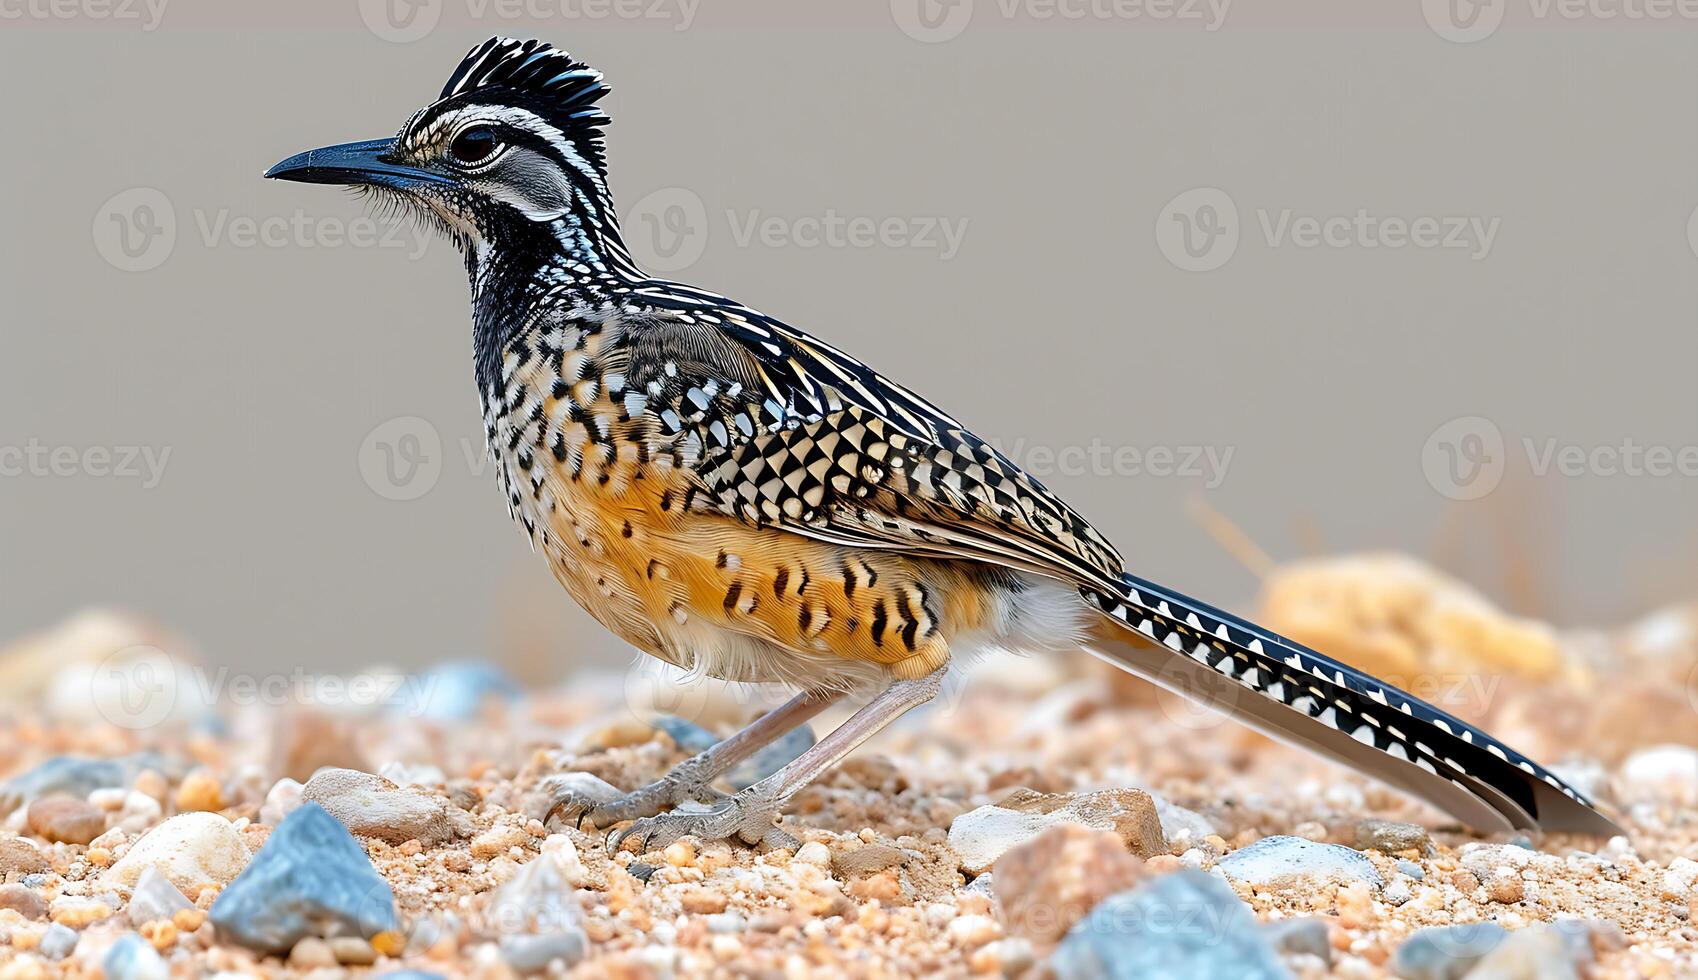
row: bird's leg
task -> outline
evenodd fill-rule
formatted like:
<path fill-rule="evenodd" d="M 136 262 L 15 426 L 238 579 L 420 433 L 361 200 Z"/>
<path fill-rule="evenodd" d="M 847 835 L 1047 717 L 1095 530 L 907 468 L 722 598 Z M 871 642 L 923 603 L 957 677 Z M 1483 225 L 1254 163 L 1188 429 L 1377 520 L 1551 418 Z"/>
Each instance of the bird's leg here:
<path fill-rule="evenodd" d="M 809 720 L 842 695 L 835 692 L 803 692 L 761 716 L 736 733 L 675 766 L 660 779 L 620 797 L 599 802 L 565 790 L 555 795 L 544 822 L 558 814 L 580 826 L 587 821 L 599 827 L 657 814 L 687 801 L 712 802 L 725 795 L 712 788 L 711 782 L 765 746 Z"/>
<path fill-rule="evenodd" d="M 736 837 L 745 843 L 782 847 L 798 847 L 799 840 L 775 824 L 777 817 L 794 795 L 907 710 L 931 700 L 940 691 L 944 667 L 923 678 L 895 681 L 823 739 L 772 775 L 702 811 L 669 813 L 647 816 L 608 838 L 609 850 L 616 850 L 629 839 L 639 842 L 639 852 L 663 847 L 688 834 L 707 841 Z"/>

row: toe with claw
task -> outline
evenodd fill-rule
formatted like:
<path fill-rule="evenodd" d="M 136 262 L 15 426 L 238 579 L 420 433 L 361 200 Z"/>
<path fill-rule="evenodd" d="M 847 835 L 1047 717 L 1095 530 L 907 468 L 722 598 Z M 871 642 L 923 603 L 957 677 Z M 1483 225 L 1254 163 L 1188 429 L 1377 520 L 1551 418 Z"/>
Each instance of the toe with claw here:
<path fill-rule="evenodd" d="M 724 794 L 710 787 L 711 779 L 698 757 L 685 761 L 659 780 L 628 793 L 608 799 L 594 799 L 573 791 L 562 791 L 555 796 L 544 818 L 545 823 L 556 817 L 581 829 L 587 823 L 597 827 L 608 827 L 621 822 L 652 816 L 687 802 L 712 803 L 724 799 Z"/>
<path fill-rule="evenodd" d="M 691 811 L 680 810 L 642 817 L 626 828 L 609 834 L 607 841 L 608 851 L 615 852 L 628 842 L 636 841 L 638 854 L 664 848 L 683 837 L 692 836 L 704 841 L 722 840 L 734 837 L 748 845 L 763 845 L 769 848 L 796 848 L 800 841 L 775 823 L 783 804 L 759 793 L 747 790 L 723 799 L 706 809 Z"/>

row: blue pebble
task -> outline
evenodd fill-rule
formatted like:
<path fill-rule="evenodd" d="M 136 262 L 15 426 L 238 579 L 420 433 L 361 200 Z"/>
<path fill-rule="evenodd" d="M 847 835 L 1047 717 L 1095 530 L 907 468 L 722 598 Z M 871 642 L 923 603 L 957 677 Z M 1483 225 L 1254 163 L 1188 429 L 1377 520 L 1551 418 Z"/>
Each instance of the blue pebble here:
<path fill-rule="evenodd" d="M 1249 909 L 1226 884 L 1208 873 L 1183 868 L 1144 885 L 1108 898 L 1071 929 L 1048 963 L 1062 980 L 1191 980 L 1206 977 L 1230 977 L 1236 980 L 1288 980 L 1289 976 Z"/>
<path fill-rule="evenodd" d="M 815 737 L 809 725 L 802 725 L 770 744 L 764 747 L 735 767 L 727 775 L 728 781 L 740 791 L 776 772 L 815 744 Z"/>
<path fill-rule="evenodd" d="M 44 796 L 60 794 L 83 798 L 97 789 L 127 786 L 137 773 L 146 767 L 169 773 L 170 767 L 163 758 L 155 753 L 143 753 L 120 759 L 112 759 L 69 756 L 56 756 L 47 759 L 31 769 L 0 784 L 0 816 L 8 813 L 22 805 Z"/>
<path fill-rule="evenodd" d="M 107 980 L 158 980 L 169 976 L 169 971 L 163 960 L 150 944 L 138 934 L 132 932 L 121 937 L 109 949 L 100 964 Z"/>
<path fill-rule="evenodd" d="M 480 661 L 455 661 L 440 664 L 421 674 L 408 678 L 402 688 L 401 712 L 410 716 L 440 721 L 463 721 L 475 718 L 487 700 L 514 701 L 522 695 L 522 688 L 507 674 L 496 666 Z"/>
<path fill-rule="evenodd" d="M 1397 950 L 1392 963 L 1393 972 L 1405 980 L 1459 980 L 1507 936 L 1507 932 L 1494 922 L 1480 922 L 1464 925 L 1426 928 L 1413 933 Z"/>
<path fill-rule="evenodd" d="M 1401 859 L 1396 862 L 1396 866 L 1400 872 L 1417 881 L 1424 879 L 1424 871 L 1421 866 L 1411 861 Z"/>
<path fill-rule="evenodd" d="M 425 971 L 407 969 L 386 973 L 373 978 L 373 980 L 446 980 L 442 975 Z"/>
<path fill-rule="evenodd" d="M 369 938 L 379 932 L 399 929 L 392 889 L 371 865 L 365 851 L 347 829 L 315 802 L 304 803 L 277 826 L 253 860 L 215 900 L 209 915 L 221 938 L 262 952 L 284 954 L 306 936 L 358 935 Z"/>
<path fill-rule="evenodd" d="M 718 739 L 713 733 L 689 720 L 671 715 L 662 715 L 652 719 L 653 726 L 668 735 L 681 750 L 694 754 L 704 751 L 717 743 Z"/>

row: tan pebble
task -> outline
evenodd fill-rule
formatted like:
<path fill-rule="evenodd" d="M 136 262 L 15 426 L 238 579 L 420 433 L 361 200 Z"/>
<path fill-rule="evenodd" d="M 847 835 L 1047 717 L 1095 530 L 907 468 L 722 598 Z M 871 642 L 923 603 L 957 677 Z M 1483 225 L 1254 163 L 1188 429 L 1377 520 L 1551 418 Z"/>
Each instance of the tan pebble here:
<path fill-rule="evenodd" d="M 193 932 L 199 929 L 207 919 L 207 914 L 206 910 L 199 908 L 178 909 L 172 918 L 173 924 L 180 930 L 186 932 Z"/>
<path fill-rule="evenodd" d="M 49 917 L 52 921 L 76 929 L 81 929 L 95 922 L 103 921 L 113 915 L 113 910 L 103 902 L 94 899 L 68 896 L 62 896 L 53 902 L 50 908 Z"/>
<path fill-rule="evenodd" d="M 543 822 L 536 819 L 531 819 L 526 825 L 526 830 L 533 838 L 546 838 L 548 834 L 547 828 Z"/>
<path fill-rule="evenodd" d="M 710 945 L 713 953 L 718 959 L 733 959 L 743 954 L 743 944 L 736 936 L 727 934 L 714 935 Z"/>
<path fill-rule="evenodd" d="M 664 849 L 663 856 L 667 863 L 674 867 L 687 867 L 693 864 L 696 856 L 696 847 L 689 840 L 678 840 Z"/>
<path fill-rule="evenodd" d="M 471 868 L 472 859 L 466 851 L 454 850 L 443 853 L 442 862 L 443 866 L 446 870 L 454 872 L 466 872 Z"/>
<path fill-rule="evenodd" d="M 831 863 L 831 852 L 825 845 L 816 841 L 804 843 L 796 853 L 794 860 L 798 862 L 822 868 L 829 867 Z"/>
<path fill-rule="evenodd" d="M 396 849 L 401 855 L 410 857 L 421 853 L 423 849 L 423 845 L 418 839 L 414 838 L 404 842 Z"/>
<path fill-rule="evenodd" d="M 706 888 L 694 887 L 686 890 L 681 900 L 681 904 L 685 911 L 695 914 L 715 914 L 724 911 L 727 906 L 727 897 L 723 894 Z"/>
<path fill-rule="evenodd" d="M 1368 929 L 1375 921 L 1375 910 L 1369 885 L 1364 882 L 1356 882 L 1340 890 L 1338 900 L 1340 923 L 1347 929 Z"/>
<path fill-rule="evenodd" d="M 288 959 L 290 965 L 298 969 L 311 969 L 332 967 L 336 966 L 337 962 L 329 944 L 325 940 L 315 937 L 307 937 L 298 941 L 290 952 Z"/>
<path fill-rule="evenodd" d="M 26 927 L 15 928 L 12 932 L 11 943 L 14 949 L 21 951 L 30 951 L 35 949 L 39 946 L 44 932 L 42 928 Z"/>
<path fill-rule="evenodd" d="M 145 923 L 136 931 L 157 950 L 162 952 L 169 949 L 176 944 L 180 932 L 170 920 L 159 919 Z"/>
<path fill-rule="evenodd" d="M 1514 874 L 1493 875 L 1487 883 L 1487 893 L 1491 901 L 1503 904 L 1512 904 L 1522 901 L 1525 895 L 1523 881 Z"/>
<path fill-rule="evenodd" d="M 370 945 L 380 954 L 386 956 L 398 956 L 404 950 L 406 941 L 404 935 L 394 929 L 376 933 L 370 940 Z"/>
<path fill-rule="evenodd" d="M 46 860 L 37 847 L 30 841 L 14 837 L 0 837 L 0 880 L 11 874 L 23 875 L 44 872 L 48 867 Z"/>
<path fill-rule="evenodd" d="M 531 840 L 531 836 L 519 828 L 504 825 L 492 828 L 474 838 L 470 846 L 471 857 L 481 860 L 489 860 L 508 851 L 512 847 L 521 846 Z"/>
<path fill-rule="evenodd" d="M 112 852 L 104 847 L 91 847 L 85 855 L 88 862 L 94 867 L 103 868 L 108 867 L 112 860 Z"/>
<path fill-rule="evenodd" d="M 134 791 L 139 792 L 152 798 L 161 803 L 165 802 L 169 789 L 169 784 L 165 777 L 157 771 L 150 769 L 145 769 L 138 773 L 131 787 Z"/>
<path fill-rule="evenodd" d="M 958 908 L 962 914 L 990 914 L 992 910 L 992 903 L 989 897 L 980 893 L 962 895 L 958 902 Z"/>
<path fill-rule="evenodd" d="M 1471 894 L 1480 887 L 1480 880 L 1470 871 L 1458 871 L 1450 875 L 1449 881 L 1451 885 L 1466 895 Z"/>
<path fill-rule="evenodd" d="M 33 957 L 21 957 L 0 968 L 0 980 L 47 980 L 49 974 L 41 962 Z"/>
<path fill-rule="evenodd" d="M 11 920 L 38 919 L 47 914 L 47 903 L 38 891 L 18 883 L 11 884 L 0 884 L 0 928 L 12 923 Z"/>
<path fill-rule="evenodd" d="M 852 897 L 862 900 L 876 900 L 886 903 L 897 903 L 903 898 L 900 876 L 896 869 L 888 869 L 877 874 L 855 879 L 848 884 L 847 890 Z"/>
<path fill-rule="evenodd" d="M 1157 855 L 1145 861 L 1147 869 L 1153 873 L 1162 874 L 1178 870 L 1183 866 L 1182 862 L 1179 857 L 1172 855 Z"/>
<path fill-rule="evenodd" d="M 634 719 L 623 719 L 609 724 L 592 734 L 586 742 L 586 747 L 597 749 L 617 748 L 642 744 L 664 736 L 658 729 L 644 722 Z"/>
<path fill-rule="evenodd" d="M 88 844 L 106 830 L 106 814 L 85 800 L 62 796 L 54 796 L 36 800 L 29 805 L 26 814 L 26 822 L 32 832 L 50 841 L 74 844 Z"/>
<path fill-rule="evenodd" d="M 368 941 L 356 936 L 344 936 L 330 939 L 328 942 L 329 948 L 337 963 L 344 965 L 369 966 L 377 961 L 377 952 Z"/>
<path fill-rule="evenodd" d="M 196 770 L 185 777 L 176 794 L 176 805 L 179 812 L 216 811 L 223 809 L 227 804 L 218 780 L 210 773 L 204 770 Z"/>
<path fill-rule="evenodd" d="M 869 933 L 875 935 L 884 933 L 890 926 L 890 916 L 876 900 L 865 905 L 857 919 L 857 923 Z"/>

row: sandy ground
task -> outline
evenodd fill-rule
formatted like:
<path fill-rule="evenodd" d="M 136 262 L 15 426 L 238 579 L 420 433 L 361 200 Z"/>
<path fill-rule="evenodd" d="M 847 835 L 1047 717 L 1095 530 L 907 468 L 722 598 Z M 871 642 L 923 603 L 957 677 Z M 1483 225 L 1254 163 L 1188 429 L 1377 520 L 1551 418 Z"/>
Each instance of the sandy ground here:
<path fill-rule="evenodd" d="M 1402 942 L 1420 928 L 1491 920 L 1511 930 L 1564 919 L 1586 920 L 1590 948 L 1566 957 L 1578 976 L 1698 976 L 1698 883 L 1698 793 L 1698 615 L 1676 608 L 1621 629 L 1568 633 L 1503 615 L 1468 590 L 1411 562 L 1386 556 L 1287 567 L 1270 579 L 1260 609 L 1270 625 L 1381 673 L 1549 763 L 1605 802 L 1628 833 L 1624 839 L 1480 837 L 1390 791 L 1107 672 L 1086 657 L 991 660 L 950 684 L 940 702 L 910 715 L 796 800 L 785 825 L 807 843 L 794 854 L 687 840 L 656 854 L 607 853 L 601 832 L 542 823 L 552 777 L 582 772 L 626 789 L 655 778 L 688 754 L 645 721 L 658 711 L 687 717 L 723 736 L 778 696 L 712 684 L 677 690 L 648 670 L 580 677 L 558 690 L 488 700 L 468 718 L 434 718 L 385 694 L 266 698 L 203 707 L 179 696 L 161 718 L 113 704 L 101 672 L 140 658 L 180 677 L 202 670 L 171 650 L 171 639 L 133 619 L 93 614 L 0 653 L 0 687 L 13 699 L 0 732 L 0 775 L 14 776 L 60 754 L 128 760 L 124 787 L 90 792 L 100 831 L 87 843 L 50 841 L 20 804 L 0 825 L 0 979 L 100 975 L 112 943 L 138 928 L 112 871 L 150 830 L 180 811 L 216 811 L 254 853 L 299 795 L 294 786 L 323 765 L 386 774 L 448 818 L 445 831 L 364 833 L 358 840 L 394 893 L 401 929 L 333 943 L 305 940 L 289 954 L 265 956 L 222 938 L 205 914 L 248 855 L 185 890 L 198 908 L 138 927 L 174 976 L 364 976 L 412 968 L 447 977 L 509 977 L 530 966 L 587 977 L 1043 975 L 1056 937 L 1102 895 L 1186 867 L 1210 871 L 1220 858 L 1274 834 L 1356 847 L 1364 819 L 1417 823 L 1425 832 L 1400 851 L 1364 850 L 1381 885 L 1309 875 L 1233 889 L 1261 921 L 1320 916 L 1327 950 L 1283 953 L 1284 967 L 1299 976 L 1386 977 Z M 1092 856 L 1092 841 L 1078 842 L 1037 873 L 1006 857 L 987 882 L 949 836 L 958 817 L 1025 791 L 1076 795 L 1135 787 L 1151 792 L 1163 819 L 1159 853 Z M 526 867 L 552 861 L 586 945 L 546 966 L 528 963 L 505 940 L 536 928 L 494 915 L 503 895 L 528 901 Z M 1053 902 L 1058 923 L 1011 912 L 1014 895 Z"/>

